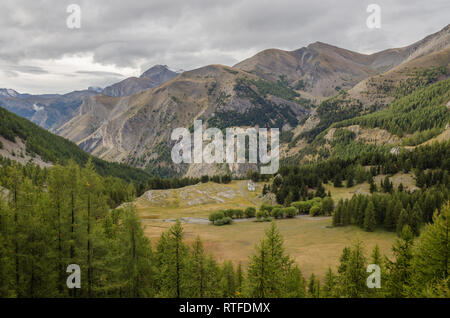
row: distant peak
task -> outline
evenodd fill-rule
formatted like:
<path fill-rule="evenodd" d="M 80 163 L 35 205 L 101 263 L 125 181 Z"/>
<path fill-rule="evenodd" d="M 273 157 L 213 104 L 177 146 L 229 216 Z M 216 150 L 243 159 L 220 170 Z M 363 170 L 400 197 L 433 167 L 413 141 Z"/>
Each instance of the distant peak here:
<path fill-rule="evenodd" d="M 20 94 L 16 91 L 12 89 L 6 88 L 0 88 L 0 96 L 15 97 L 19 95 Z"/>
<path fill-rule="evenodd" d="M 156 76 L 154 75 L 166 74 L 175 75 L 180 73 L 171 69 L 166 65 L 162 65 L 158 64 L 153 66 L 144 72 L 140 77 L 150 78 Z"/>

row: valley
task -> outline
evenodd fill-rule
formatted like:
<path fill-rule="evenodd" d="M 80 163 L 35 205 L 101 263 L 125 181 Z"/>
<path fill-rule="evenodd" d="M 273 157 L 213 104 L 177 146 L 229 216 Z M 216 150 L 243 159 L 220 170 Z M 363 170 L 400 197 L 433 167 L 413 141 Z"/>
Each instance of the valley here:
<path fill-rule="evenodd" d="M 175 71 L 164 65 L 155 65 L 137 75 L 100 87 L 60 94 L 30 95 L 10 88 L 0 89 L 0 282 L 0 297 L 76 297 L 65 286 L 65 263 L 81 264 L 87 287 L 77 297 L 442 297 L 448 297 L 450 191 L 450 24 L 440 30 L 406 46 L 363 54 L 318 41 L 294 50 L 266 49 L 232 65 L 210 64 L 185 71 Z M 174 160 L 174 154 L 205 158 L 197 150 L 208 145 L 204 130 L 214 128 L 224 145 L 229 139 L 222 140 L 228 128 L 279 129 L 280 153 L 274 173 L 264 174 L 261 162 L 254 163 L 244 148 L 245 162 L 229 160 L 213 163 Z M 367 264 L 381 264 L 384 285 L 379 291 L 366 288 Z M 200 142 L 190 140 L 197 130 Z M 271 153 L 279 149 L 270 143 Z"/>

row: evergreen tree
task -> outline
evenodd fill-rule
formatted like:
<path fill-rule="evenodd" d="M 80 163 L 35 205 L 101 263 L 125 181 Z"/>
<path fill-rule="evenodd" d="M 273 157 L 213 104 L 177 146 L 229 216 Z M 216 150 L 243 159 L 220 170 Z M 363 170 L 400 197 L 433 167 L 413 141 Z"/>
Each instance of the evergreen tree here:
<path fill-rule="evenodd" d="M 345 258 L 349 258 L 343 261 L 346 263 L 341 263 L 341 266 L 346 268 L 345 269 L 340 276 L 340 295 L 346 297 L 356 298 L 365 296 L 367 292 L 366 279 L 366 260 L 361 242 L 357 241 L 353 246 L 348 253 L 347 257 Z"/>
<path fill-rule="evenodd" d="M 415 289 L 419 290 L 427 284 L 430 289 L 434 285 L 436 286 L 443 285 L 446 280 L 447 284 L 449 280 L 450 266 L 450 205 L 448 202 L 442 210 L 441 214 L 435 213 L 433 217 L 433 223 L 425 226 L 417 242 L 417 248 L 414 256 L 413 267 L 415 285 Z"/>
<path fill-rule="evenodd" d="M 160 280 L 159 287 L 159 295 L 163 297 L 174 297 L 178 298 L 183 297 L 190 297 L 192 290 L 188 289 L 189 285 L 187 267 L 188 259 L 189 255 L 187 246 L 183 242 L 183 230 L 180 221 L 178 220 L 169 230 L 167 234 L 161 236 L 159 241 L 157 250 L 158 254 L 158 267 L 159 271 L 158 276 Z"/>
<path fill-rule="evenodd" d="M 324 284 L 322 289 L 324 293 L 322 293 L 325 298 L 334 297 L 337 284 L 337 278 L 335 274 L 333 272 L 331 268 L 328 268 L 328 270 L 325 276 L 324 280 Z"/>
<path fill-rule="evenodd" d="M 364 223 L 363 228 L 364 226 L 364 230 L 371 232 L 372 232 L 375 230 L 376 226 L 375 209 L 373 204 L 370 200 L 365 210 Z"/>
<path fill-rule="evenodd" d="M 233 266 L 231 262 L 232 261 L 225 261 L 222 266 L 221 273 L 221 283 L 222 297 L 227 298 L 234 298 L 236 295 L 236 287 L 235 274 Z"/>
<path fill-rule="evenodd" d="M 392 248 L 395 259 L 393 262 L 389 261 L 387 265 L 389 272 L 389 278 L 387 284 L 388 288 L 388 292 L 391 297 L 401 297 L 405 296 L 408 290 L 408 287 L 411 283 L 412 270 L 411 268 L 413 255 L 412 254 L 413 234 L 409 226 L 405 225 L 402 231 L 399 239 L 397 239 Z"/>

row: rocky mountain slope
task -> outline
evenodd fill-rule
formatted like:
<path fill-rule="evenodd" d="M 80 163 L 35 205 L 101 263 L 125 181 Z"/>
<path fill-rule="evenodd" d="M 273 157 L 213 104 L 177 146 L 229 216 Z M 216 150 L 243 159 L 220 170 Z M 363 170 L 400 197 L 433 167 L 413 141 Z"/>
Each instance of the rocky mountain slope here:
<path fill-rule="evenodd" d="M 161 85 L 171 79 L 179 75 L 180 74 L 171 70 L 166 66 L 164 65 L 156 65 L 146 71 L 139 77 L 131 77 L 107 87 L 103 89 L 102 94 L 113 97 L 129 96 L 147 89 L 157 87 Z"/>
<path fill-rule="evenodd" d="M 74 141 L 87 151 L 104 159 L 131 164 L 142 167 L 174 168 L 180 173 L 185 173 L 189 167 L 171 167 L 170 150 L 173 144 L 170 140 L 171 131 L 178 127 L 190 127 L 195 119 L 202 119 L 205 125 L 222 128 L 233 126 L 262 126 L 271 127 L 279 123 L 294 126 L 309 113 L 308 106 L 293 90 L 279 83 L 267 82 L 240 70 L 220 65 L 212 65 L 186 72 L 157 88 L 130 96 L 118 98 L 97 96 L 86 99 L 79 111 L 78 115 L 57 130 L 57 133 Z M 200 169 L 199 174 L 206 172 Z"/>
<path fill-rule="evenodd" d="M 107 87 L 103 89 L 96 87 L 90 87 L 86 90 L 79 91 L 75 91 L 65 94 L 46 94 L 40 95 L 22 94 L 10 89 L 0 89 L 0 106 L 11 111 L 16 114 L 26 118 L 46 129 L 52 130 L 57 127 L 59 127 L 72 118 L 77 112 L 84 99 L 101 93 L 111 96 L 126 96 L 134 94 L 150 88 L 157 87 L 172 78 L 179 74 L 171 70 L 167 66 L 157 65 L 144 72 L 139 78 L 131 77 Z"/>
<path fill-rule="evenodd" d="M 323 141 L 326 130 L 336 123 L 386 109 L 390 104 L 411 94 L 416 90 L 448 78 L 450 55 L 450 24 L 440 31 L 406 47 L 390 49 L 368 55 L 354 52 L 319 42 L 291 52 L 274 49 L 266 50 L 231 67 L 219 65 L 211 65 L 179 74 L 170 70 L 165 66 L 155 66 L 144 73 L 138 78 L 130 78 L 104 89 L 101 94 L 91 92 L 78 105 L 73 107 L 67 121 L 61 125 L 53 124 L 55 132 L 73 141 L 86 151 L 106 160 L 124 163 L 144 168 L 161 175 L 192 175 L 232 173 L 242 176 L 249 167 L 242 165 L 210 165 L 204 164 L 174 165 L 169 155 L 174 142 L 170 140 L 170 133 L 177 127 L 192 128 L 194 120 L 201 119 L 206 127 L 224 128 L 238 126 L 280 127 L 282 156 L 299 158 L 299 154 L 308 159 L 320 157 L 319 151 L 331 152 L 331 148 L 316 147 L 316 137 Z M 358 123 L 348 123 L 354 140 L 375 146 L 400 142 L 398 131 L 389 131 L 374 125 L 369 130 Z M 5 98 L 14 99 L 14 92 L 2 91 Z M 426 124 L 427 129 L 442 129 Z M 329 144 L 333 141 L 333 136 L 328 135 Z M 383 143 L 387 135 L 390 142 Z M 46 98 L 56 98 L 51 94 Z M 36 112 L 25 116 L 35 116 Z"/>
<path fill-rule="evenodd" d="M 310 94 L 319 99 L 332 96 L 342 89 L 349 89 L 361 81 L 377 74 L 383 73 L 403 63 L 447 48 L 450 44 L 450 24 L 442 30 L 406 47 L 386 50 L 369 55 L 354 52 L 323 43 L 317 42 L 303 48 L 293 51 L 286 51 L 274 49 L 265 50 L 235 65 L 234 67 L 249 72 L 265 79 L 274 81 L 284 78 L 291 86 Z"/>

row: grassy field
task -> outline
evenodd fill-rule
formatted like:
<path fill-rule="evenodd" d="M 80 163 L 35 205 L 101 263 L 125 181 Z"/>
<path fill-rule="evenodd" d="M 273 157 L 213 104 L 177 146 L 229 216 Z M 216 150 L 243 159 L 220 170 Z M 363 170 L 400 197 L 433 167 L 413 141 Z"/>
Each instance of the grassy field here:
<path fill-rule="evenodd" d="M 263 183 L 256 184 L 256 192 L 247 191 L 247 181 L 234 181 L 229 184 L 218 184 L 212 183 L 198 184 L 180 189 L 164 190 L 156 190 L 148 192 L 136 201 L 137 209 L 145 227 L 145 234 L 155 243 L 162 232 L 167 230 L 173 223 L 164 220 L 186 217 L 197 218 L 206 218 L 213 211 L 229 208 L 245 208 L 249 206 L 259 207 L 262 202 L 258 197 L 262 190 Z M 305 276 L 309 276 L 313 272 L 322 278 L 329 266 L 335 269 L 343 248 L 358 239 L 364 242 L 369 256 L 373 247 L 378 244 L 382 253 L 391 256 L 391 247 L 396 235 L 380 229 L 372 233 L 365 232 L 358 227 L 352 226 L 337 228 L 331 228 L 331 217 L 313 217 L 305 216 L 300 218 L 279 220 L 275 221 L 284 237 L 286 250 L 297 262 Z M 236 264 L 241 261 L 245 266 L 255 249 L 256 244 L 263 238 L 265 229 L 270 225 L 266 222 L 261 223 L 252 221 L 236 222 L 232 225 L 219 227 L 208 224 L 199 224 L 183 223 L 185 238 L 188 244 L 192 243 L 196 236 L 200 236 L 208 252 L 213 254 L 218 261 L 231 260 Z M 349 188 L 334 188 L 331 184 L 325 185 L 326 191 L 330 190 L 335 202 L 342 198 L 350 198 L 355 193 L 369 193 L 369 185 L 365 183 Z"/>
<path fill-rule="evenodd" d="M 237 208 L 244 209 L 250 206 L 258 207 L 264 202 L 258 197 L 262 191 L 263 183 L 256 184 L 255 191 L 250 193 L 247 188 L 247 181 L 233 181 L 229 184 L 218 184 L 211 182 L 194 185 L 179 189 L 163 190 L 151 190 L 136 200 L 136 205 L 142 219 L 165 219 L 187 217 L 198 217 L 207 218 L 210 213 L 220 209 Z"/>
<path fill-rule="evenodd" d="M 309 276 L 313 272 L 322 278 L 329 266 L 335 269 L 340 255 L 344 247 L 349 245 L 357 239 L 363 241 L 369 256 L 373 247 L 378 244 L 382 253 L 391 256 L 391 246 L 395 238 L 395 234 L 380 229 L 372 233 L 366 232 L 354 226 L 335 228 L 330 228 L 331 218 L 320 218 L 304 217 L 306 218 L 287 219 L 275 221 L 284 237 L 286 250 L 296 261 L 305 276 Z M 183 224 L 186 242 L 192 243 L 198 234 L 201 238 L 207 251 L 213 254 L 218 261 L 231 260 L 236 264 L 240 262 L 247 264 L 250 256 L 254 251 L 255 245 L 263 238 L 265 229 L 270 225 L 266 222 L 256 222 L 250 221 L 237 223 L 227 226 L 218 227 L 212 225 L 190 224 Z M 173 223 L 148 219 L 144 221 L 146 235 L 155 243 L 161 233 L 169 228 Z"/>

